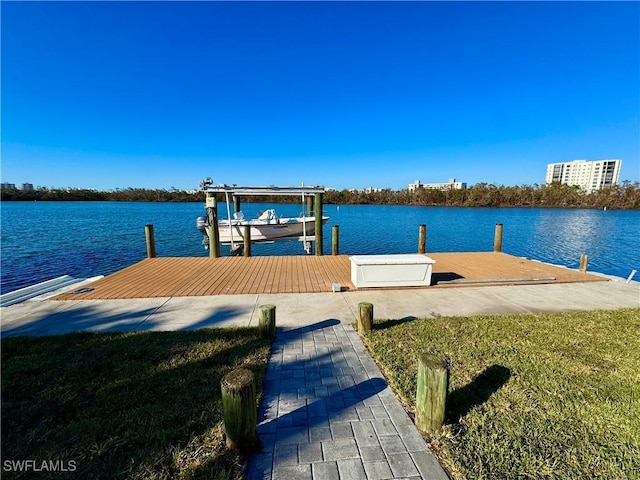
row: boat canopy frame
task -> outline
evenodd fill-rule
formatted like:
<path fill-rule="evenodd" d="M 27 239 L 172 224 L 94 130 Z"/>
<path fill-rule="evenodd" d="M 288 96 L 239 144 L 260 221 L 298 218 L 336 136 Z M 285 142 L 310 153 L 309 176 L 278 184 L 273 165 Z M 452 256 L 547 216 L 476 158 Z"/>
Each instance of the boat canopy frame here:
<path fill-rule="evenodd" d="M 282 195 L 295 196 L 305 195 L 310 196 L 320 193 L 325 194 L 325 186 L 290 186 L 286 187 L 268 186 L 259 186 L 255 187 L 231 185 L 222 184 L 218 186 L 213 186 L 209 185 L 203 186 L 203 191 L 208 194 L 223 193 L 230 194 L 236 196 L 249 196 L 253 195 L 272 196 Z"/>
<path fill-rule="evenodd" d="M 229 195 L 236 196 L 297 196 L 301 197 L 304 208 L 305 197 L 309 197 L 325 193 L 325 187 L 320 185 L 312 186 L 292 186 L 280 187 L 272 185 L 268 186 L 244 186 L 221 184 L 216 186 L 212 185 L 212 180 L 208 178 L 201 181 L 200 185 L 202 190 L 209 196 L 211 194 L 224 193 L 225 196 L 228 222 L 231 228 L 231 217 Z M 310 245 L 307 243 L 312 239 L 306 233 L 306 226 L 303 221 L 303 235 L 299 240 L 303 241 L 305 245 L 305 250 L 310 254 Z M 230 228 L 231 240 L 231 248 L 234 249 L 233 229 Z M 323 212 L 320 212 L 321 217 Z M 316 239 L 314 234 L 313 239 Z"/>

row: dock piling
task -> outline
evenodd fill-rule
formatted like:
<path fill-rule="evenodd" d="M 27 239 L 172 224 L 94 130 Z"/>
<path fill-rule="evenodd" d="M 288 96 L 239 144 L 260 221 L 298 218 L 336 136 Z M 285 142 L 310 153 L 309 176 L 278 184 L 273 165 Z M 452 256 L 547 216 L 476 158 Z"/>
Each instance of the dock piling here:
<path fill-rule="evenodd" d="M 583 273 L 585 273 L 587 272 L 588 264 L 588 255 L 586 254 L 582 254 L 580 258 L 580 264 L 579 271 Z"/>
<path fill-rule="evenodd" d="M 147 224 L 145 227 L 146 244 L 147 252 L 147 258 L 155 258 L 156 254 L 154 234 L 154 229 L 153 224 Z"/>
<path fill-rule="evenodd" d="M 419 227 L 419 238 L 418 249 L 418 253 L 423 254 L 426 252 L 426 225 L 422 223 Z"/>
<path fill-rule="evenodd" d="M 332 230 L 332 255 L 335 255 L 333 256 L 339 255 L 339 225 L 333 225 Z"/>
<path fill-rule="evenodd" d="M 500 252 L 502 251 L 503 229 L 503 223 L 499 223 L 495 225 L 494 244 L 494 252 Z"/>

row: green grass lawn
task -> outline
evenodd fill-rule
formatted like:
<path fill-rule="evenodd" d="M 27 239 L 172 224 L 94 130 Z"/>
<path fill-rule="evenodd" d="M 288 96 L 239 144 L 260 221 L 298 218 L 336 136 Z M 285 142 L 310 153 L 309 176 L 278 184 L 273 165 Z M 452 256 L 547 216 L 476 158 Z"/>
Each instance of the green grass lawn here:
<path fill-rule="evenodd" d="M 412 413 L 415 403 L 417 366 L 417 356 L 421 353 L 435 353 L 448 360 L 450 367 L 450 385 L 445 426 L 441 433 L 431 439 L 432 447 L 453 479 L 640 479 L 640 308 L 614 311 L 587 312 L 377 321 L 366 343 L 395 390 Z"/>
<path fill-rule="evenodd" d="M 220 380 L 228 372 L 241 366 L 254 371 L 260 395 L 268 357 L 269 342 L 259 338 L 257 329 L 206 329 L 190 332 L 75 334 L 60 336 L 11 338 L 2 340 L 2 459 L 4 468 L 7 460 L 61 461 L 68 468 L 73 465 L 75 471 L 66 475 L 73 478 L 108 478 L 147 479 L 200 478 L 233 479 L 241 478 L 245 459 L 224 447 Z M 2 469 L 2 478 L 32 478 L 33 472 L 20 476 Z M 49 478 L 42 473 L 36 478 Z"/>

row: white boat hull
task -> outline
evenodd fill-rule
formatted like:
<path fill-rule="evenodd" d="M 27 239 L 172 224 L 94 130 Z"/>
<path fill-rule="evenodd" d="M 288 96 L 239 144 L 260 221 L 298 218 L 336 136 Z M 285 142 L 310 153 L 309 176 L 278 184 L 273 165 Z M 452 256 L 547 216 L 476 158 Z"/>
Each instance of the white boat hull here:
<path fill-rule="evenodd" d="M 315 216 L 307 216 L 306 217 L 290 218 L 281 218 L 277 220 L 231 220 L 231 227 L 228 220 L 220 220 L 218 226 L 219 239 L 220 243 L 228 244 L 233 243 L 235 244 L 244 242 L 244 229 L 246 225 L 250 225 L 250 237 L 252 242 L 263 242 L 271 240 L 292 237 L 313 236 L 315 233 Z M 199 226 L 201 233 L 208 237 L 208 226 Z M 328 221 L 329 217 L 322 217 L 323 225 Z"/>

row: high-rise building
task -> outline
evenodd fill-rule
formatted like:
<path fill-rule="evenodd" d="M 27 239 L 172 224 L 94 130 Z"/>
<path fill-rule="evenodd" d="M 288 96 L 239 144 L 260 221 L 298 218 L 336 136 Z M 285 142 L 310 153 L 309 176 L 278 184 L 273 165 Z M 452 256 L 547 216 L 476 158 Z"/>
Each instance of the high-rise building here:
<path fill-rule="evenodd" d="M 567 162 L 548 164 L 547 167 L 545 183 L 559 182 L 565 184 L 580 186 L 584 191 L 588 193 L 605 188 L 609 188 L 618 184 L 622 161 L 618 159 L 613 160 L 598 160 L 594 161 L 578 160 Z"/>

